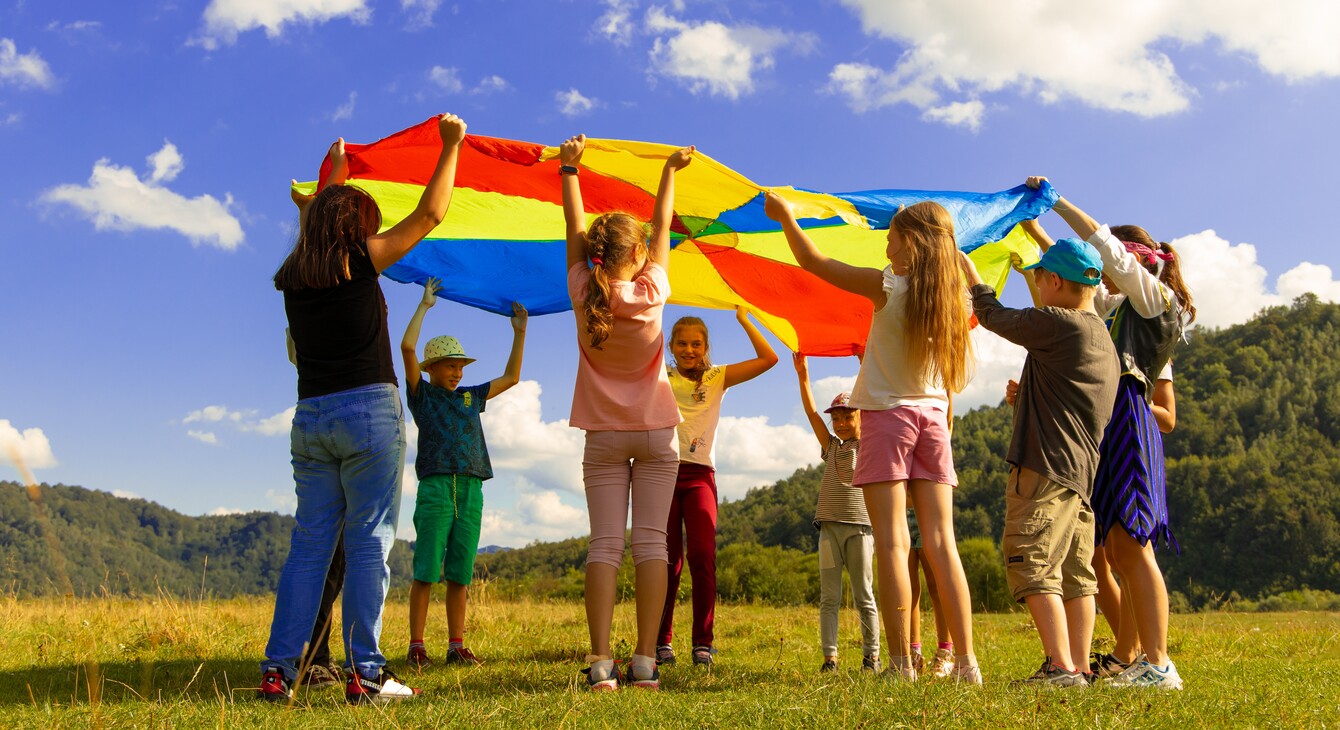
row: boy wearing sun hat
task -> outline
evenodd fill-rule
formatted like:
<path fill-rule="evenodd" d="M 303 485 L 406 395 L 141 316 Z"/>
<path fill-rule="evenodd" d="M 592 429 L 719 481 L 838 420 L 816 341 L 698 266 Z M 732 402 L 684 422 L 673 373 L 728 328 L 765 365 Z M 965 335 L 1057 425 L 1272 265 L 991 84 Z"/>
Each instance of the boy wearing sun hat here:
<path fill-rule="evenodd" d="M 487 401 L 519 383 L 527 312 L 518 302 L 513 304 L 514 341 L 504 375 L 481 385 L 460 388 L 464 367 L 474 362 L 454 337 L 436 336 L 425 345 L 423 361 L 418 360 L 416 350 L 422 321 L 428 309 L 435 305 L 439 281 L 429 278 L 423 296 L 401 342 L 409 409 L 419 430 L 415 467 L 419 483 L 413 520 L 416 532 L 410 600 L 410 643 L 406 659 L 420 669 L 432 663 L 423 642 L 432 583 L 446 582 L 449 641 L 446 663 L 478 664 L 478 660 L 463 643 L 466 607 L 480 535 L 482 516 L 482 481 L 493 477 L 480 417 Z M 425 383 L 420 370 L 430 376 Z"/>
<path fill-rule="evenodd" d="M 1068 237 L 1054 243 L 1031 269 L 1042 307 L 1019 309 L 1005 308 L 978 274 L 970 258 L 960 253 L 960 262 L 972 294 L 975 313 L 982 327 L 1028 350 L 1014 403 L 1014 428 L 1006 459 L 1012 466 L 1007 485 L 1003 550 L 1008 584 L 1016 601 L 1025 603 L 1036 625 L 1046 657 L 1040 669 L 1021 683 L 1067 687 L 1089 685 L 1087 658 L 1094 624 L 1096 579 L 1092 566 L 1095 522 L 1090 500 L 1099 457 L 1099 445 L 1113 409 L 1120 372 L 1118 356 L 1110 335 L 1092 303 L 1104 268 L 1097 250 L 1089 243 Z"/>

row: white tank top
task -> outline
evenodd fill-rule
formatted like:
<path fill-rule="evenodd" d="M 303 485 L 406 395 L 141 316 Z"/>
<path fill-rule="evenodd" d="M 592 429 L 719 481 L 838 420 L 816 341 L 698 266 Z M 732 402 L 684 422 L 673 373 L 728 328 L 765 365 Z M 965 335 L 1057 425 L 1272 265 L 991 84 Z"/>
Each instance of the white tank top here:
<path fill-rule="evenodd" d="M 924 379 L 907 356 L 908 350 L 905 341 L 905 314 L 908 286 L 906 277 L 894 274 L 890 265 L 883 270 L 883 290 L 887 299 L 885 306 L 874 312 L 865 352 L 850 401 L 851 407 L 869 410 L 884 410 L 903 405 L 926 406 L 948 411 L 948 398 L 945 389 L 932 384 Z"/>

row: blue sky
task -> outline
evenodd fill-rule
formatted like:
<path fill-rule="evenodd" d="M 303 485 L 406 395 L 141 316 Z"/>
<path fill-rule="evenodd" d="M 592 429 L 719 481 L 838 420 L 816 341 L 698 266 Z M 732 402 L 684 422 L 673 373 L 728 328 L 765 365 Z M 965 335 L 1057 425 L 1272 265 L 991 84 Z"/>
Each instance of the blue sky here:
<path fill-rule="evenodd" d="M 1226 326 L 1308 290 L 1340 301 L 1339 260 L 1328 223 L 1339 149 L 1332 128 L 1340 113 L 1340 11 L 1328 0 L 1102 3 L 953 0 L 922 4 L 868 0 L 773 2 L 327 0 L 174 2 L 0 2 L 0 143 L 8 173 L 0 178 L 0 444 L 20 455 L 40 479 L 149 498 L 185 512 L 293 508 L 285 419 L 295 397 L 295 373 L 284 356 L 282 304 L 269 279 L 292 243 L 295 214 L 286 192 L 289 178 L 312 179 L 331 139 L 370 142 L 442 111 L 461 114 L 473 132 L 552 144 L 573 133 L 694 145 L 758 181 L 837 191 L 887 187 L 1000 191 L 1033 174 L 1048 174 L 1062 193 L 1104 221 L 1139 223 L 1180 248 L 1205 325 Z M 498 476 L 488 484 L 484 542 L 514 545 L 586 532 L 578 465 L 580 433 L 566 426 L 576 356 L 569 314 L 532 319 L 522 386 L 490 404 L 486 427 Z M 775 370 L 729 394 L 717 449 L 722 496 L 736 497 L 818 458 L 796 404 L 795 375 L 785 358 Z M 478 361 L 465 376 L 481 382 L 501 373 L 511 337 L 507 320 L 443 303 L 429 314 L 423 335 L 455 334 Z M 1023 357 L 990 337 L 979 339 L 979 372 L 961 404 L 995 403 Z M 745 339 L 730 315 L 710 313 L 715 360 L 729 363 L 749 356 Z M 817 396 L 829 398 L 855 375 L 855 360 L 814 362 Z M 402 332 L 421 290 L 385 281 L 393 339 Z M 20 474 L 0 456 L 0 479 Z M 1055 235 L 1064 225 L 1050 214 L 1043 221 Z"/>

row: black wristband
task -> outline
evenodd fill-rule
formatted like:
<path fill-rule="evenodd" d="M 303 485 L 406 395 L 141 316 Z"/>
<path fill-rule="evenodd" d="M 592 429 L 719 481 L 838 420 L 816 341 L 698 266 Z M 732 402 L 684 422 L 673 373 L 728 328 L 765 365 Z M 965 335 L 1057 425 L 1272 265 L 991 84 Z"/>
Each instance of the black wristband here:
<path fill-rule="evenodd" d="M 579 174 L 579 168 L 573 165 L 560 165 L 559 171 L 561 175 L 575 175 Z"/>

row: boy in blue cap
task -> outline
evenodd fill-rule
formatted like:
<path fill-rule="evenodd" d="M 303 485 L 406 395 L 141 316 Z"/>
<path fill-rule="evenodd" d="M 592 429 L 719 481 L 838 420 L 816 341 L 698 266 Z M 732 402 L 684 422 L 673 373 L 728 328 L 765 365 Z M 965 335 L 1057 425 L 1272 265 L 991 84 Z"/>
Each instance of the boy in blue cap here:
<path fill-rule="evenodd" d="M 1015 401 L 1013 436 L 1006 457 L 1012 466 L 1007 484 L 1004 544 L 1008 583 L 1015 599 L 1026 605 L 1036 625 L 1046 656 L 1039 670 L 1021 683 L 1068 687 L 1088 685 L 1087 660 L 1094 627 L 1096 580 L 1091 564 L 1094 548 L 1095 521 L 1090 501 L 1103 433 L 1112 413 L 1120 371 L 1118 355 L 1104 323 L 1093 306 L 1097 286 L 1101 283 L 1102 261 L 1094 246 L 1072 237 L 1055 242 L 1030 268 L 1042 307 L 1019 309 L 1004 308 L 991 288 L 983 283 L 970 259 L 961 253 L 961 264 L 972 294 L 974 311 L 982 327 L 1028 350 Z"/>

